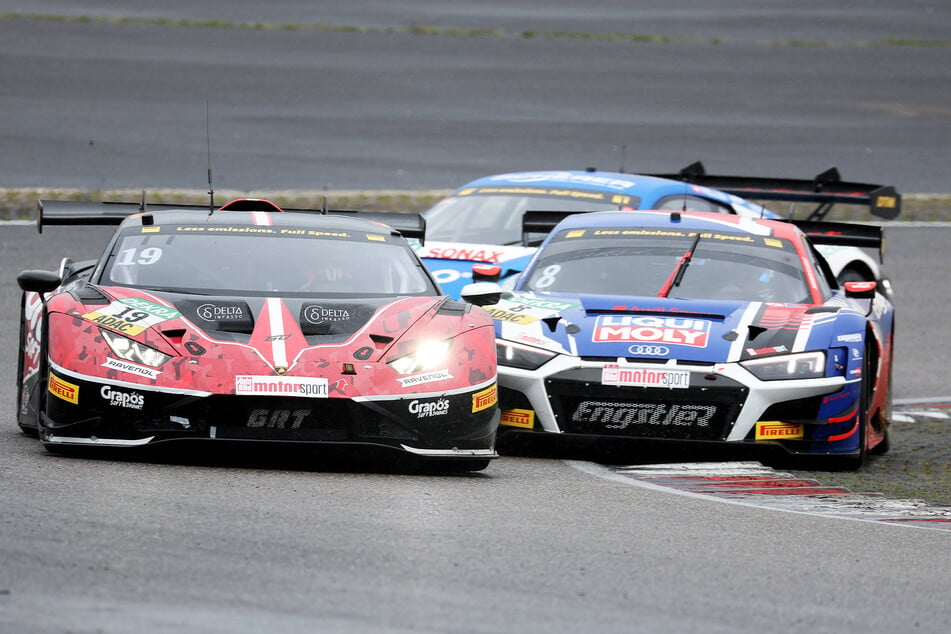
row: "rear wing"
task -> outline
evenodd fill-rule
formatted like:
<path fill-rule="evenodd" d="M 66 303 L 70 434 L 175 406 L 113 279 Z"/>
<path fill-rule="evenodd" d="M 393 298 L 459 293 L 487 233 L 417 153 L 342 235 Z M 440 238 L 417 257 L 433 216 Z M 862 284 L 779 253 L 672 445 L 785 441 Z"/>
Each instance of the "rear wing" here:
<path fill-rule="evenodd" d="M 822 221 L 836 203 L 858 205 L 868 207 L 871 214 L 889 220 L 896 218 L 901 212 L 901 195 L 891 186 L 842 181 L 837 168 L 833 167 L 817 175 L 812 179 L 798 179 L 713 175 L 707 174 L 702 163 L 698 161 L 685 167 L 675 174 L 650 174 L 654 176 L 675 180 L 720 190 L 747 199 L 818 203 L 807 219 L 811 221 Z"/>
<path fill-rule="evenodd" d="M 388 225 L 405 237 L 418 239 L 422 243 L 425 238 L 425 218 L 420 214 L 322 209 L 283 209 L 267 200 L 239 199 L 212 210 L 206 205 L 180 205 L 160 203 L 92 202 L 53 200 L 39 200 L 37 204 L 37 229 L 41 234 L 44 226 L 69 225 L 118 225 L 127 217 L 134 214 L 160 210 L 175 210 L 201 212 L 206 215 L 220 211 L 235 212 L 265 211 L 317 215 L 331 215 L 352 216 Z"/>
<path fill-rule="evenodd" d="M 580 213 L 589 213 L 585 211 L 567 211 L 563 210 L 557 211 L 531 211 L 531 210 L 523 212 L 522 223 L 522 246 L 537 246 L 545 239 L 531 236 L 539 234 L 546 235 L 550 233 L 558 223 L 566 217 Z"/>
<path fill-rule="evenodd" d="M 880 261 L 883 261 L 884 251 L 884 233 L 881 226 L 847 223 L 791 219 L 786 221 L 800 228 L 814 245 L 850 246 L 876 250 Z"/>

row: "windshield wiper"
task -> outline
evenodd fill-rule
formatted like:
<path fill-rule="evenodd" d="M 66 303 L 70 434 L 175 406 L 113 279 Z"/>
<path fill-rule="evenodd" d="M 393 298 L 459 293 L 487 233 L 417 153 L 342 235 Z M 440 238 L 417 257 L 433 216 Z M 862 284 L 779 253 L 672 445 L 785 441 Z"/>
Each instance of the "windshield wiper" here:
<path fill-rule="evenodd" d="M 700 239 L 702 233 L 698 232 L 687 251 L 681 256 L 675 269 L 658 293 L 658 297 L 668 297 L 672 288 L 679 286 L 689 265 Z"/>

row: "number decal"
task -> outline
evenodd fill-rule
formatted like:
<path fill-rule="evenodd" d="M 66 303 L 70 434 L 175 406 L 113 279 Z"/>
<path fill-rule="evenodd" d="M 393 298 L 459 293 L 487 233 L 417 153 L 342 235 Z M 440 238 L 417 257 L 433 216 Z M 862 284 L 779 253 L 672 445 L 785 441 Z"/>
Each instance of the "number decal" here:
<path fill-rule="evenodd" d="M 561 269 L 561 265 L 549 265 L 542 270 L 541 275 L 534 284 L 534 287 L 541 289 L 549 287 L 555 283 L 557 276 Z"/>
<path fill-rule="evenodd" d="M 159 261 L 163 254 L 163 250 L 159 247 L 146 247 L 137 253 L 137 249 L 133 248 L 121 250 L 116 260 L 116 264 L 119 266 L 145 265 L 145 266 L 153 264 Z"/>

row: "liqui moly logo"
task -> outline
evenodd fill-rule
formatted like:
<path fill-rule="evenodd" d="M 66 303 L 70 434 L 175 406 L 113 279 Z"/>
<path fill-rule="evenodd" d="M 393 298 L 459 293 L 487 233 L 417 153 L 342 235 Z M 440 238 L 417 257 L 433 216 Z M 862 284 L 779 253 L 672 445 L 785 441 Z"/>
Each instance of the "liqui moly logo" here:
<path fill-rule="evenodd" d="M 689 318 L 619 315 L 598 316 L 593 334 L 593 342 L 657 343 L 681 345 L 702 348 L 707 346 L 711 324 L 708 320 Z"/>

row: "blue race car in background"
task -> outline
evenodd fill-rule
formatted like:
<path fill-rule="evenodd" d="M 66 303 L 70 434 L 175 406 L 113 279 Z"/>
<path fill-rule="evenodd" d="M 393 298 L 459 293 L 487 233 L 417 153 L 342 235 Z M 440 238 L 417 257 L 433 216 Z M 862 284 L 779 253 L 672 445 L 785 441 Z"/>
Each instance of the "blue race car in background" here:
<path fill-rule="evenodd" d="M 618 211 L 571 214 L 555 227 L 510 292 L 491 282 L 473 283 L 461 291 L 465 299 L 482 306 L 495 318 L 502 438 L 527 434 L 537 438 L 558 435 L 590 442 L 638 440 L 816 459 L 833 468 L 858 468 L 868 451 L 883 452 L 888 449 L 894 308 L 873 282 L 848 282 L 842 291 L 809 237 L 791 222 L 700 212 Z M 881 232 L 877 229 L 834 222 L 838 244 L 881 248 Z M 552 226 L 560 214 L 526 214 L 526 232 Z"/>
<path fill-rule="evenodd" d="M 560 170 L 521 172 L 489 176 L 467 183 L 423 213 L 427 224 L 427 242 L 417 252 L 445 291 L 457 299 L 462 286 L 478 279 L 505 280 L 524 270 L 543 234 L 522 235 L 522 217 L 528 211 L 685 210 L 715 212 L 757 218 L 780 218 L 778 214 L 751 200 L 763 200 L 817 204 L 807 219 L 814 223 L 807 232 L 824 232 L 822 221 L 836 203 L 866 206 L 873 214 L 890 220 L 900 213 L 900 196 L 893 187 L 842 181 L 834 168 L 809 180 L 707 175 L 701 164 L 694 163 L 677 174 L 647 175 L 608 172 Z M 876 280 L 887 294 L 889 284 L 882 272 L 880 258 L 859 247 L 824 245 L 822 251 L 839 282 Z"/>

